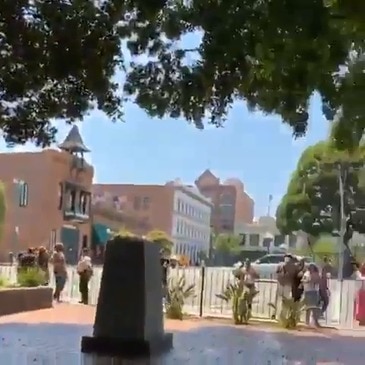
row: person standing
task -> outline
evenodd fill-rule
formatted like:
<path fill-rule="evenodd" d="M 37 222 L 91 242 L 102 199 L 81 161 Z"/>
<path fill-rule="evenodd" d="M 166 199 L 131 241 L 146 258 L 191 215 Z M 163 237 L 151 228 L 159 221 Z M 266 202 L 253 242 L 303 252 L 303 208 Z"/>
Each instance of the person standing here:
<path fill-rule="evenodd" d="M 321 310 L 322 317 L 323 316 L 327 309 L 329 304 L 329 300 L 330 294 L 328 284 L 328 280 L 331 279 L 332 275 L 334 274 L 334 270 L 331 261 L 328 257 L 324 257 L 323 260 L 323 266 L 321 272 L 320 287 L 319 289 L 320 299 L 322 303 Z"/>
<path fill-rule="evenodd" d="M 305 261 L 304 259 L 300 259 L 300 260 L 296 265 L 296 271 L 294 277 L 293 275 L 292 288 L 292 298 L 293 298 L 295 302 L 299 302 L 302 298 L 303 294 L 303 286 L 302 279 L 304 274 L 306 270 L 305 265 Z"/>
<path fill-rule="evenodd" d="M 294 279 L 297 273 L 297 268 L 292 255 L 287 253 L 284 258 L 284 263 L 279 265 L 276 272 L 277 273 L 278 289 L 278 293 L 277 291 L 278 296 L 283 296 L 287 298 L 290 298 L 292 294 L 292 290 Z"/>
<path fill-rule="evenodd" d="M 44 272 L 44 277 L 45 281 L 44 285 L 48 285 L 50 276 L 49 273 L 49 269 L 48 264 L 49 266 L 49 255 L 45 247 L 44 246 L 40 246 L 42 247 L 39 247 L 37 261 L 38 259 L 38 266 L 41 271 Z"/>
<path fill-rule="evenodd" d="M 308 268 L 304 274 L 302 279 L 304 294 L 304 299 L 306 303 L 306 314 L 305 321 L 308 326 L 312 319 L 316 327 L 320 326 L 318 321 L 320 312 L 319 307 L 320 297 L 319 293 L 320 283 L 320 276 L 318 268 L 315 264 L 309 264 Z"/>
<path fill-rule="evenodd" d="M 55 252 L 53 253 L 52 260 L 54 272 L 55 280 L 55 289 L 53 297 L 57 302 L 61 302 L 60 298 L 61 294 L 64 289 L 67 279 L 67 272 L 66 261 L 64 253 L 64 245 L 61 243 L 55 243 Z"/>
<path fill-rule="evenodd" d="M 355 261 L 352 262 L 353 274 L 351 275 L 351 279 L 356 280 L 361 280 L 363 279 L 362 276 L 360 269 L 360 265 Z"/>
<path fill-rule="evenodd" d="M 81 301 L 78 303 L 88 305 L 89 299 L 89 282 L 93 274 L 93 271 L 91 259 L 89 255 L 88 250 L 87 248 L 84 248 L 80 259 L 77 266 L 77 272 L 79 275 L 79 289 L 81 296 Z"/>

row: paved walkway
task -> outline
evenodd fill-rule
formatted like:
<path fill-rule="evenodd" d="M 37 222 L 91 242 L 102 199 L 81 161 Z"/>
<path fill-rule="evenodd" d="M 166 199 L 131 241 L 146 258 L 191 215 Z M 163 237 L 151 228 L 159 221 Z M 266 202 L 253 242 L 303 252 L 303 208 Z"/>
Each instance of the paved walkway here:
<path fill-rule="evenodd" d="M 166 330 L 174 332 L 174 350 L 163 359 L 156 359 L 149 363 L 158 365 L 181 364 L 194 364 L 269 365 L 299 365 L 328 364 L 360 365 L 364 364 L 365 350 L 363 332 L 353 332 L 350 337 L 334 331 L 325 330 L 315 333 L 306 331 L 300 332 L 287 332 L 258 325 L 236 327 L 229 325 L 227 321 L 193 320 L 181 321 L 166 321 Z M 108 359 L 104 361 L 89 357 L 83 358 L 79 353 L 81 336 L 91 334 L 95 308 L 76 305 L 61 304 L 52 309 L 26 313 L 0 318 L 0 364 L 13 365 L 90 365 L 115 364 Z M 147 364 L 143 362 L 125 362 L 136 364 Z"/>

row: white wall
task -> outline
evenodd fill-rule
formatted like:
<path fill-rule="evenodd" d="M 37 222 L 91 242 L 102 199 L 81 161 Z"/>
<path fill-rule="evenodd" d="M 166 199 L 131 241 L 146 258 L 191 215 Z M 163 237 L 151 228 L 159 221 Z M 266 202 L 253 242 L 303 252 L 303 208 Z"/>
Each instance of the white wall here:
<path fill-rule="evenodd" d="M 266 247 L 265 245 L 269 244 L 270 249 L 274 249 L 275 236 L 277 239 L 277 246 L 284 244 L 290 249 L 294 249 L 298 247 L 298 238 L 293 236 L 291 240 L 289 236 L 282 237 L 282 236 L 276 226 L 276 220 L 272 217 L 268 217 L 264 216 L 259 218 L 257 222 L 251 223 L 239 223 L 235 225 L 235 235 L 245 235 L 246 242 L 245 249 L 253 249 Z"/>
<path fill-rule="evenodd" d="M 171 235 L 174 241 L 174 253 L 189 256 L 192 264 L 196 263 L 198 259 L 198 255 L 199 251 L 209 252 L 210 232 L 211 204 L 208 202 L 204 203 L 199 199 L 191 196 L 180 189 L 175 189 L 174 200 L 174 208 L 172 230 Z"/>

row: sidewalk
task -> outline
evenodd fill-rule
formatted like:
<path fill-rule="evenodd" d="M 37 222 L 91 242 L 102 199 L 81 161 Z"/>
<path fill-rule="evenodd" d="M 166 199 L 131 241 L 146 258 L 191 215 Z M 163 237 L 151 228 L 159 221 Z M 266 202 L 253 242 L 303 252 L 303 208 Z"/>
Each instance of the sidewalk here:
<path fill-rule="evenodd" d="M 190 319 L 182 321 L 167 320 L 165 324 L 166 330 L 174 332 L 174 350 L 164 358 L 159 360 L 155 365 L 180 365 L 187 363 L 249 365 L 339 364 L 350 365 L 363 365 L 365 356 L 364 339 L 351 336 L 346 337 L 335 331 L 326 331 L 317 333 L 303 332 L 287 332 L 262 326 L 234 326 L 225 321 L 197 319 Z M 88 364 L 97 364 L 89 358 L 83 359 L 79 351 L 81 336 L 91 334 L 95 311 L 94 307 L 66 304 L 61 304 L 51 309 L 19 314 L 0 318 L 0 364 L 13 365 L 80 365 L 86 359 Z M 136 365 L 144 362 L 131 362 Z"/>

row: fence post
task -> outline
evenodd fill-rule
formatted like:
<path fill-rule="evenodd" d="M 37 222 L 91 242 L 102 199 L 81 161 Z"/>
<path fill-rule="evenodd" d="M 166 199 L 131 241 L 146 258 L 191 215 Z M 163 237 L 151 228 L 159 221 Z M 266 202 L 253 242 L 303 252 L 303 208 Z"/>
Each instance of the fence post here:
<path fill-rule="evenodd" d="M 205 279 L 205 271 L 206 269 L 205 264 L 203 259 L 201 266 L 201 280 L 200 291 L 199 310 L 199 316 L 202 317 L 203 317 L 203 307 L 204 297 Z"/>

